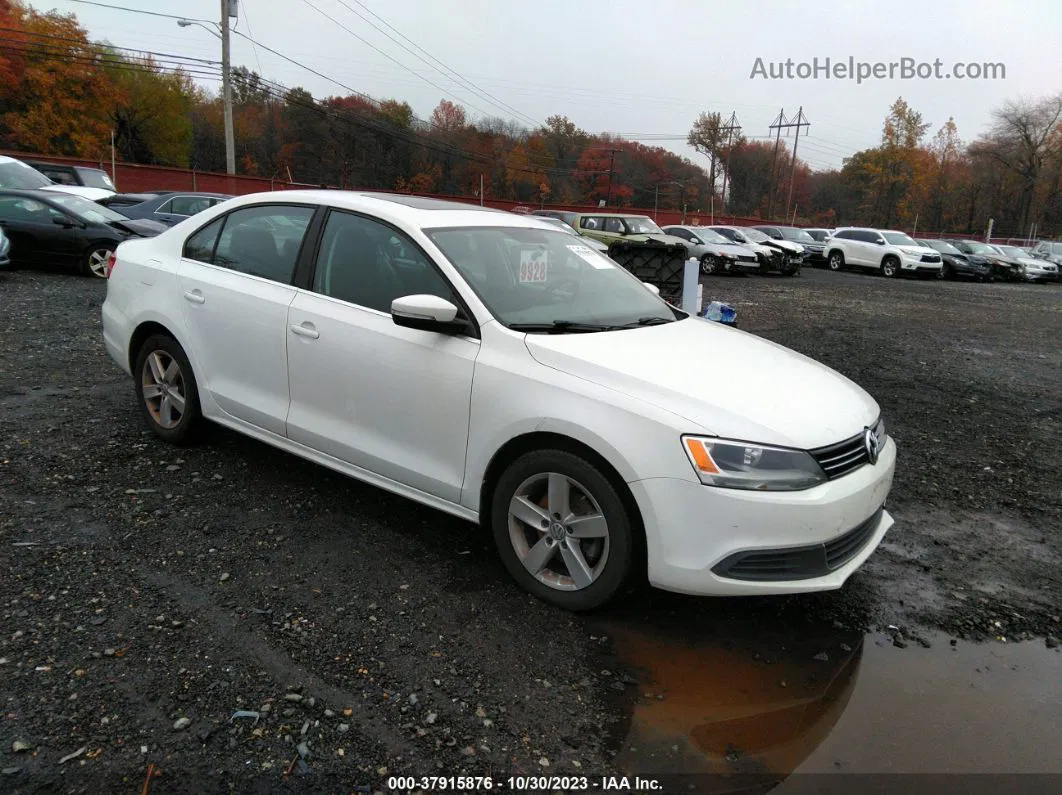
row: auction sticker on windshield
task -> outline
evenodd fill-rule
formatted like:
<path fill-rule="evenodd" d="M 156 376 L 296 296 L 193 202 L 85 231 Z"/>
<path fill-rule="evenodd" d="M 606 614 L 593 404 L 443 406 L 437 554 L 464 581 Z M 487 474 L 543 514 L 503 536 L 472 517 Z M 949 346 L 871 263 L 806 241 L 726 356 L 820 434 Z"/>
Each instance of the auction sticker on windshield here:
<path fill-rule="evenodd" d="M 602 254 L 586 246 L 585 245 L 568 245 L 567 248 L 574 254 L 578 256 L 593 267 L 599 269 L 607 269 L 613 267 L 613 262 Z"/>
<path fill-rule="evenodd" d="M 519 283 L 547 282 L 547 253 L 542 250 L 524 250 L 520 251 Z"/>

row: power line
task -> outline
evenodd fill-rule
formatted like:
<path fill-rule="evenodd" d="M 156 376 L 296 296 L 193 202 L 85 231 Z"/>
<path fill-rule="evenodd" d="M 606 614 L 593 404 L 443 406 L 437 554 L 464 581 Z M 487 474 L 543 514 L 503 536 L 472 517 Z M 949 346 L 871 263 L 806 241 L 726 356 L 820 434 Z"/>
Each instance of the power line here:
<path fill-rule="evenodd" d="M 490 116 L 487 112 L 478 107 L 459 98 L 441 86 L 407 66 L 395 58 L 379 48 L 322 10 L 310 0 L 301 0 L 308 6 L 361 42 L 405 70 L 447 95 L 470 107 L 485 116 Z"/>
<path fill-rule="evenodd" d="M 210 22 L 210 20 L 201 19 L 189 17 L 178 16 L 157 12 L 149 11 L 142 9 L 113 5 L 97 2 L 90 0 L 68 0 L 71 2 L 115 10 L 119 10 L 134 13 L 177 20 L 185 19 L 193 21 L 206 22 Z"/>
<path fill-rule="evenodd" d="M 442 75 L 461 84 L 498 108 L 517 117 L 530 122 L 534 126 L 543 126 L 540 122 L 495 97 L 490 93 L 480 89 L 464 77 L 403 34 L 403 33 L 367 7 L 364 3 L 354 0 L 356 4 L 427 57 L 423 57 L 404 45 L 388 33 L 351 7 L 343 0 L 337 0 L 340 4 L 409 53 Z M 434 65 L 433 61 L 440 66 Z"/>

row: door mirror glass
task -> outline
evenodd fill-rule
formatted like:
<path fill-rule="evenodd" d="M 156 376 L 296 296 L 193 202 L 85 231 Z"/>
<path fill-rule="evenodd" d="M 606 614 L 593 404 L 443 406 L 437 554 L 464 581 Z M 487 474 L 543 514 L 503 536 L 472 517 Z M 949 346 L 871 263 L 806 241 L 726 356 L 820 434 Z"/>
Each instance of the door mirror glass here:
<path fill-rule="evenodd" d="M 391 313 L 394 323 L 399 326 L 442 333 L 460 333 L 468 328 L 467 320 L 459 317 L 458 307 L 451 302 L 438 296 L 427 294 L 415 294 L 395 298 L 391 305 Z"/>

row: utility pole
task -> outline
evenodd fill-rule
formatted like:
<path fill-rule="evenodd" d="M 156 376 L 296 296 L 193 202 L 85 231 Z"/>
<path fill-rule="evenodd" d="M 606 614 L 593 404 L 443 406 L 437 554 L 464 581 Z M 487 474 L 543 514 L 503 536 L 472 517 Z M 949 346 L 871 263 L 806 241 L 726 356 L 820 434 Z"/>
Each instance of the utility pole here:
<path fill-rule="evenodd" d="M 792 198 L 797 157 L 797 148 L 799 141 L 801 127 L 805 126 L 810 128 L 810 124 L 803 115 L 802 106 L 800 106 L 796 120 L 790 126 L 796 126 L 796 135 L 791 164 L 791 168 L 786 208 L 786 215 L 788 215 L 789 208 Z M 795 222 L 795 212 L 794 214 L 794 224 Z"/>
<path fill-rule="evenodd" d="M 615 155 L 618 150 L 614 149 L 609 150 L 611 155 L 608 185 L 608 191 L 606 205 L 610 205 L 611 199 L 612 182 L 613 178 Z"/>
<path fill-rule="evenodd" d="M 775 176 L 777 155 L 780 142 L 781 129 L 787 124 L 787 120 L 784 114 L 784 108 L 781 108 L 779 114 L 769 127 L 769 129 L 776 129 L 776 141 L 773 152 L 770 175 L 769 190 L 769 198 L 767 214 L 767 220 L 773 219 L 773 207 L 775 191 Z"/>
<path fill-rule="evenodd" d="M 727 153 L 724 169 L 724 179 L 721 197 L 724 212 L 727 205 L 726 193 L 728 180 L 730 172 L 730 158 L 733 145 L 733 138 L 734 134 L 741 131 L 741 126 L 737 123 L 736 112 L 732 112 L 731 116 L 726 125 L 719 131 L 727 133 Z M 712 187 L 714 197 L 714 184 Z"/>
<path fill-rule="evenodd" d="M 223 97 L 227 174 L 235 174 L 235 154 L 230 66 L 230 35 L 229 18 L 236 16 L 236 0 L 221 0 L 221 25 Z"/>

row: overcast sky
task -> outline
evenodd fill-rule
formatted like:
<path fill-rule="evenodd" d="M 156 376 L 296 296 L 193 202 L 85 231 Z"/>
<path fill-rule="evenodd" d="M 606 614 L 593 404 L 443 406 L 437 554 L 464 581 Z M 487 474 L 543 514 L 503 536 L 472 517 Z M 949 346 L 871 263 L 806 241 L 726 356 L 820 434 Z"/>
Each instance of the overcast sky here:
<path fill-rule="evenodd" d="M 520 114 L 540 122 L 553 113 L 565 115 L 587 131 L 621 134 L 675 150 L 702 164 L 707 161 L 685 146 L 684 137 L 700 111 L 735 112 L 745 136 L 768 137 L 770 124 L 781 108 L 794 119 L 801 104 L 811 127 L 802 131 L 798 154 L 815 168 L 838 167 L 842 157 L 877 143 L 888 106 L 901 95 L 936 128 L 953 115 L 963 138 L 970 141 L 985 129 L 992 109 L 1007 99 L 1062 93 L 1062 1 L 1036 0 L 1008 4 L 986 0 L 893 0 L 884 4 L 846 0 L 714 2 L 710 0 L 390 0 L 240 0 L 237 30 L 337 81 L 376 97 L 407 100 L 424 119 L 443 96 L 464 105 L 471 116 Z M 74 12 L 91 37 L 124 47 L 220 59 L 220 42 L 201 27 L 178 28 L 175 20 L 61 0 L 30 0 L 35 9 Z M 1005 80 L 901 79 L 898 70 L 893 79 L 751 79 L 758 57 L 766 65 L 781 62 L 847 62 L 855 62 L 942 61 L 945 75 L 956 62 L 1005 63 Z M 348 92 L 235 36 L 232 60 L 287 86 L 301 85 L 318 97 Z M 220 0 L 99 0 L 108 4 L 210 20 L 220 19 Z M 453 69 L 466 82 L 465 86 L 432 67 Z M 370 22 L 426 60 L 421 60 L 372 26 Z"/>

